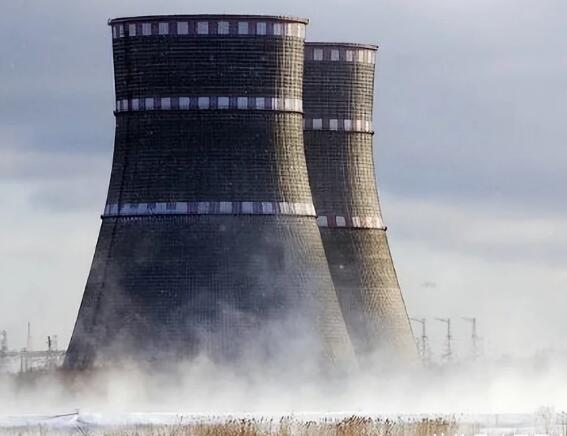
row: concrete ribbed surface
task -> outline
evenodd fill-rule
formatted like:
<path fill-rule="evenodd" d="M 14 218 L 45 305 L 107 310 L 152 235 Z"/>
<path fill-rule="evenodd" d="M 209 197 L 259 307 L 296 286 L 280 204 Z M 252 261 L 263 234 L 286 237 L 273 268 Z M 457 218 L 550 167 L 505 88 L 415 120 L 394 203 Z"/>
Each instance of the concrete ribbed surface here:
<path fill-rule="evenodd" d="M 407 361 L 414 361 L 416 357 L 416 346 L 408 324 L 408 318 L 390 251 L 385 229 L 360 229 L 352 228 L 330 229 L 320 228 L 327 259 L 333 280 L 355 349 L 362 357 L 377 351 L 386 356 L 390 355 L 396 361 L 401 358 Z"/>
<path fill-rule="evenodd" d="M 377 353 L 389 363 L 417 362 L 417 352 L 410 324 L 382 222 L 375 175 L 372 132 L 333 130 L 329 120 L 314 129 L 312 124 L 306 124 L 304 135 L 307 163 L 315 208 L 322 224 L 320 228 L 327 260 L 352 342 L 359 357 L 363 360 Z M 341 50 L 351 50 L 353 45 L 307 43 L 309 54 L 305 61 L 304 100 L 305 117 L 313 120 L 362 119 L 372 120 L 374 80 L 374 63 L 340 61 Z M 375 228 L 363 228 L 361 217 L 374 217 Z M 323 47 L 329 54 L 321 59 L 315 59 L 314 50 Z M 339 60 L 332 60 L 332 50 L 339 51 Z"/>
<path fill-rule="evenodd" d="M 259 359 L 273 358 L 290 362 L 354 362 L 354 355 L 327 264 L 315 216 L 305 216 L 313 210 L 303 145 L 301 114 L 296 109 L 260 110 L 228 107 L 223 109 L 159 110 L 122 111 L 116 114 L 115 148 L 106 211 L 131 210 L 133 205 L 144 205 L 149 216 L 105 216 L 66 363 L 69 368 L 81 368 L 127 358 L 160 361 L 206 353 L 222 362 L 233 362 L 252 353 Z M 113 23 L 116 100 L 151 99 L 184 96 L 266 96 L 302 99 L 303 41 L 295 31 L 278 36 L 223 35 L 160 35 L 159 22 L 148 36 L 128 37 L 129 19 L 119 19 L 118 37 Z M 185 206 L 186 211 L 202 202 L 212 206 L 243 205 L 231 214 L 210 213 L 159 215 L 165 205 Z M 279 215 L 263 214 L 267 203 L 278 204 Z M 223 16 L 207 17 L 208 22 L 224 20 Z M 274 33 L 276 17 L 268 20 Z M 248 214 L 261 206 L 262 214 Z"/>
<path fill-rule="evenodd" d="M 321 342 L 319 352 L 339 360 L 349 353 L 350 345 L 344 333 L 344 322 L 336 301 L 331 282 L 315 219 L 305 217 L 256 216 L 165 216 L 122 219 L 104 219 L 74 338 L 68 351 L 68 360 L 78 366 L 90 366 L 92 357 L 99 363 L 110 361 L 118 354 L 125 354 L 134 358 L 187 357 L 203 352 L 220 359 L 240 359 L 242 352 L 269 352 L 253 345 L 276 340 L 271 346 L 279 350 L 295 349 L 303 342 L 312 346 L 314 340 L 323 337 L 327 340 Z M 302 323 L 302 337 L 287 337 L 284 332 L 295 323 Z M 283 329 L 277 337 L 268 337 L 269 327 Z"/>

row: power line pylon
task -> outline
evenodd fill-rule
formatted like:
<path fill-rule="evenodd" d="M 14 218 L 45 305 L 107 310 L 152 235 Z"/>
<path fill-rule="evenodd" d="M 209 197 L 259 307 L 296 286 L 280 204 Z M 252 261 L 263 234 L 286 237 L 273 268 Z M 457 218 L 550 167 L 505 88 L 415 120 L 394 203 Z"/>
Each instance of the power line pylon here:
<path fill-rule="evenodd" d="M 472 327 L 471 340 L 471 347 L 472 345 L 471 354 L 471 358 L 473 361 L 478 359 L 480 356 L 479 338 L 477 332 L 477 321 L 476 317 L 463 317 L 462 319 L 466 321 L 471 323 Z"/>
<path fill-rule="evenodd" d="M 419 352 L 424 365 L 427 366 L 430 364 L 430 352 L 426 330 L 426 319 L 424 318 L 419 319 L 415 318 L 409 318 L 413 321 L 421 325 L 421 337 L 417 340 Z"/>
<path fill-rule="evenodd" d="M 436 320 L 445 323 L 447 326 L 446 342 L 445 347 L 445 351 L 442 355 L 442 359 L 447 363 L 452 363 L 453 360 L 452 343 L 451 321 L 450 318 L 436 318 Z"/>
<path fill-rule="evenodd" d="M 8 351 L 8 341 L 7 332 L 4 330 L 3 329 L 0 333 L 0 353 L 3 354 L 7 353 Z"/>
<path fill-rule="evenodd" d="M 33 351 L 32 350 L 32 343 L 31 328 L 31 324 L 32 323 L 28 322 L 27 327 L 26 350 L 29 352 Z"/>

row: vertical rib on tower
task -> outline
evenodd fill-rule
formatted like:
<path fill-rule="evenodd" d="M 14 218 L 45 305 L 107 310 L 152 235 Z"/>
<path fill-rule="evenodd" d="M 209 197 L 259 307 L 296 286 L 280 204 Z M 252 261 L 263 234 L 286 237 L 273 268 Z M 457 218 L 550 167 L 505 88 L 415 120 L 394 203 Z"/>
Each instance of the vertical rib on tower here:
<path fill-rule="evenodd" d="M 307 162 L 312 192 L 326 255 L 350 336 L 357 354 L 364 356 L 384 350 L 396 360 L 415 360 L 417 356 L 412 332 L 391 256 L 379 204 L 373 163 L 372 120 L 374 73 L 376 46 L 355 44 L 307 43 L 305 52 L 304 97 L 305 116 L 304 129 Z"/>
<path fill-rule="evenodd" d="M 123 18 L 112 20 L 116 97 L 116 137 L 110 185 L 94 259 L 67 356 L 66 367 L 80 368 L 125 357 L 149 359 L 190 356 L 202 351 L 225 361 L 253 351 L 290 357 L 311 357 L 319 351 L 334 359 L 352 359 L 352 351 L 326 261 L 316 221 L 303 150 L 302 121 L 302 87 L 305 20 L 284 17 L 203 15 Z M 307 347 L 309 356 L 298 356 Z M 313 345 L 304 338 L 316 339 Z"/>

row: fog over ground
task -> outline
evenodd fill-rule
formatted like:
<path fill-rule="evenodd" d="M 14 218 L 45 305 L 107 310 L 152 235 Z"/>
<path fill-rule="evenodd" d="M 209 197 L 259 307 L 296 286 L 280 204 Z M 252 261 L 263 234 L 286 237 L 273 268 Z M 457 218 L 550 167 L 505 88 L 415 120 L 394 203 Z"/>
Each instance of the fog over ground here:
<path fill-rule="evenodd" d="M 564 199 L 567 182 L 567 34 L 565 30 L 566 2 L 562 0 L 353 0 L 275 1 L 255 0 L 225 1 L 73 0 L 21 0 L 2 3 L 0 25 L 0 328 L 9 331 L 10 348 L 24 347 L 26 321 L 31 319 L 36 348 L 43 348 L 46 335 L 58 333 L 63 347 L 69 340 L 93 254 L 110 171 L 114 133 L 111 37 L 106 18 L 131 15 L 181 13 L 258 13 L 296 15 L 310 18 L 308 40 L 351 41 L 379 44 L 375 109 L 375 155 L 383 208 L 394 258 L 410 314 L 415 317 L 455 317 L 455 339 L 459 355 L 467 355 L 469 326 L 458 318 L 477 315 L 486 352 L 495 357 L 505 353 L 530 354 L 545 348 L 565 349 L 567 294 L 567 204 Z M 429 327 L 433 352 L 439 354 L 443 343 L 444 325 L 431 321 Z"/>

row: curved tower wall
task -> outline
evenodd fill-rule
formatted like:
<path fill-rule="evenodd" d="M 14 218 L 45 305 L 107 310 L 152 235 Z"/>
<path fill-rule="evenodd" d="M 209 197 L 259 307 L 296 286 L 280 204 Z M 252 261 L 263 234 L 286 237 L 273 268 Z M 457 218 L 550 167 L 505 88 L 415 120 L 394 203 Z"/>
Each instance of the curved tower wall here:
<path fill-rule="evenodd" d="M 307 43 L 305 53 L 304 98 L 304 137 L 310 182 L 322 238 L 332 277 L 355 351 L 362 357 L 382 352 L 395 360 L 414 361 L 417 357 L 414 339 L 390 252 L 379 203 L 373 159 L 373 136 L 372 121 L 376 46 L 356 44 Z"/>
<path fill-rule="evenodd" d="M 94 259 L 67 356 L 67 367 L 81 368 L 125 357 L 149 359 L 191 356 L 203 352 L 221 360 L 230 360 L 255 352 L 264 357 L 314 357 L 318 352 L 330 359 L 351 360 L 353 354 L 326 261 L 316 221 L 303 150 L 302 121 L 302 90 L 305 20 L 282 17 L 201 15 L 122 18 L 111 21 L 115 72 L 116 122 L 115 148 L 107 200 Z"/>

